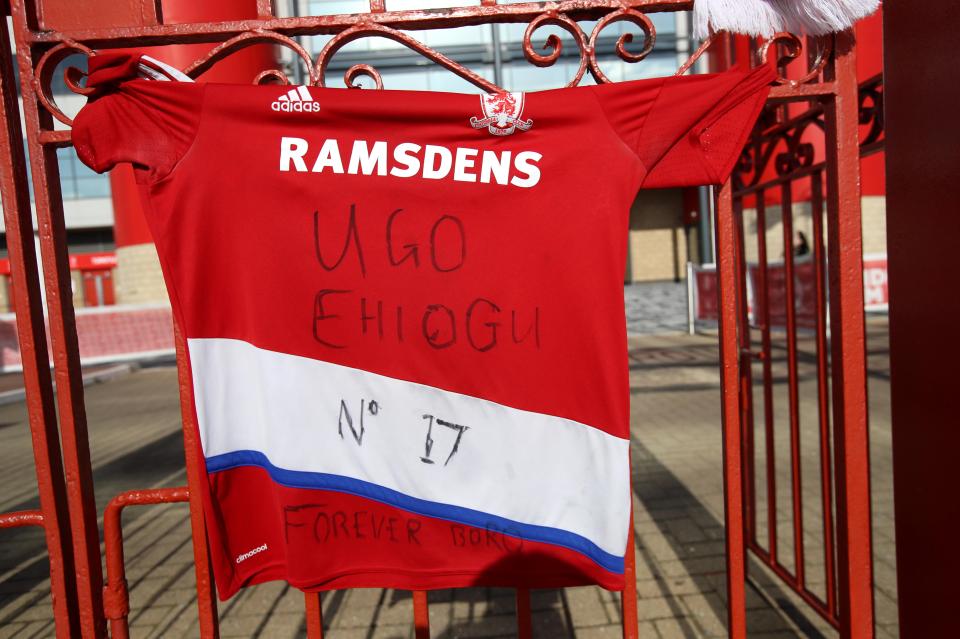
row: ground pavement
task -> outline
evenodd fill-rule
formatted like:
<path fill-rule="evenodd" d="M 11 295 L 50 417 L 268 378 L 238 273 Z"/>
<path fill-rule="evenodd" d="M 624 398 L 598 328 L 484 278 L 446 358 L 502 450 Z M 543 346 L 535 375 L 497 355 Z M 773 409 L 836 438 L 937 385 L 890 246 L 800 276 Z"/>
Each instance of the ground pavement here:
<path fill-rule="evenodd" d="M 642 638 L 725 637 L 725 609 L 718 359 L 715 336 L 689 336 L 673 332 L 630 337 L 630 369 L 640 630 Z M 86 389 L 99 512 L 112 495 L 131 488 L 185 484 L 179 428 L 176 373 L 170 366 L 152 366 L 90 384 Z M 124 519 L 127 576 L 131 592 L 131 628 L 133 637 L 194 637 L 198 635 L 187 506 L 177 505 L 129 509 Z M 896 619 L 886 322 L 882 319 L 870 322 L 870 401 L 878 636 L 897 637 Z M 43 539 L 38 530 L 0 531 L 0 637 L 47 637 L 53 633 Z M 411 636 L 412 602 L 408 592 L 373 589 L 329 592 L 323 598 L 324 622 L 330 639 L 406 639 Z M 535 637 L 595 639 L 620 636 L 618 596 L 595 588 L 533 592 Z M 432 637 L 515 637 L 513 593 L 499 588 L 430 592 Z M 222 637 L 305 637 L 302 594 L 280 583 L 251 587 L 220 606 Z M 765 639 L 836 636 L 808 608 L 754 562 L 747 594 L 749 636 Z M 29 508 L 37 503 L 23 402 L 0 406 L 0 511 Z M 628 324 L 654 333 L 684 326 L 673 311 L 657 311 L 682 303 L 682 287 L 659 285 L 663 303 L 646 304 L 645 316 L 629 318 Z M 813 410 L 814 396 L 809 359 L 801 357 L 801 413 Z M 812 533 L 807 540 L 807 570 L 816 591 L 818 540 Z M 804 460 L 815 453 L 814 424 L 805 425 L 801 438 Z M 779 535 L 784 556 L 792 555 L 788 521 L 783 518 Z M 635 297 L 634 314 L 645 305 L 642 286 L 627 290 L 627 299 Z M 804 480 L 805 504 L 817 504 L 818 486 Z M 786 437 L 777 433 L 777 460 L 787 456 Z M 777 495 L 782 518 L 789 512 L 789 492 Z M 789 486 L 783 463 L 779 463 L 777 486 Z M 816 530 L 817 513 L 805 513 L 808 530 Z M 805 467 L 805 476 L 815 476 L 815 466 Z M 782 377 L 774 394 L 785 392 Z"/>

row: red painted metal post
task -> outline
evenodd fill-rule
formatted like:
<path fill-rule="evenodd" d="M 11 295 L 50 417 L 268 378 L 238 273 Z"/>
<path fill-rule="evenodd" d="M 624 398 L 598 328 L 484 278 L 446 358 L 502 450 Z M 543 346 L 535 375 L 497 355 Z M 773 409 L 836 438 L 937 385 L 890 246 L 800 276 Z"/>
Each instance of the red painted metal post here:
<path fill-rule="evenodd" d="M 6 20 L 0 25 L 0 98 L 3 102 L 0 117 L 0 180 L 7 245 L 10 260 L 13 303 L 17 318 L 17 334 L 20 348 L 27 407 L 42 518 L 49 559 L 54 621 L 59 636 L 75 636 L 80 634 L 79 604 L 73 579 L 75 569 L 73 549 L 70 543 L 70 524 L 54 397 L 49 365 L 25 159 L 9 32 Z"/>
<path fill-rule="evenodd" d="M 782 108 L 768 112 L 778 120 L 760 132 L 746 148 L 734 202 L 735 207 L 744 197 L 756 196 L 758 254 L 756 312 L 761 330 L 765 406 L 768 515 L 768 549 L 761 546 L 752 532 L 754 520 L 748 516 L 748 548 L 807 604 L 846 637 L 872 637 L 872 576 L 869 564 L 869 469 L 867 447 L 860 213 L 856 176 L 860 154 L 877 148 L 875 126 L 862 146 L 858 140 L 858 88 L 852 62 L 852 41 L 846 33 L 808 68 L 807 79 L 814 79 L 822 68 L 824 81 L 774 88 L 770 94 L 774 102 L 807 102 L 810 106 L 803 113 L 793 114 Z M 797 318 L 791 208 L 794 184 L 802 179 L 811 179 L 814 240 L 816 314 L 817 408 L 826 593 L 823 601 L 807 588 L 805 569 L 798 379 Z M 773 400 L 770 349 L 770 305 L 766 231 L 765 193 L 778 190 L 783 206 L 783 233 L 786 309 L 785 320 L 789 394 L 790 475 L 793 504 L 790 510 L 795 568 L 792 573 L 778 559 Z M 834 334 L 828 359 L 825 276 L 829 268 L 831 297 L 847 295 L 843 310 L 830 307 Z M 823 174 L 825 170 L 829 189 L 830 260 L 826 259 L 823 244 Z M 810 147 L 801 136 L 818 128 L 828 133 L 824 145 Z M 831 424 L 828 374 L 833 376 L 833 434 Z M 741 380 L 742 402 L 753 396 L 744 375 Z M 822 148 L 826 161 L 816 164 L 809 148 Z M 853 428 L 840 433 L 842 419 L 852 420 Z M 743 413 L 741 424 L 750 429 L 749 414 Z M 836 527 L 833 516 L 835 487 L 837 502 Z M 832 455 L 838 461 L 836 474 L 831 471 Z M 752 457 L 743 460 L 749 477 Z M 876 81 L 870 81 L 867 91 L 876 92 Z M 846 501 L 846 514 L 841 511 L 841 501 Z M 837 594 L 848 597 L 849 607 Z M 744 498 L 752 498 L 746 486 Z"/>
<path fill-rule="evenodd" d="M 323 639 L 322 599 L 320 593 L 316 592 L 304 592 L 307 639 Z"/>
<path fill-rule="evenodd" d="M 531 639 L 532 635 L 532 618 L 530 589 L 520 588 L 516 592 L 517 639 Z"/>
<path fill-rule="evenodd" d="M 20 76 L 23 110 L 31 166 L 48 315 L 48 322 L 53 356 L 61 445 L 74 554 L 75 586 L 79 602 L 80 635 L 86 639 L 100 639 L 106 632 L 102 601 L 103 580 L 99 539 L 78 343 L 72 298 L 72 281 L 69 269 L 61 191 L 55 148 L 40 141 L 40 130 L 54 128 L 50 113 L 40 109 L 34 88 L 34 46 L 30 41 L 30 25 L 37 23 L 38 17 L 27 12 L 38 11 L 40 6 L 12 0 L 11 7 Z"/>
<path fill-rule="evenodd" d="M 746 639 L 745 582 L 745 559 L 742 478 L 743 461 L 740 416 L 740 340 L 738 336 L 738 305 L 736 231 L 732 202 L 732 188 L 729 181 L 721 187 L 718 198 L 716 229 L 716 248 L 720 311 L 719 322 L 720 339 L 723 447 L 723 480 L 725 500 L 725 540 L 727 564 L 726 576 L 729 636 L 733 639 Z"/>
<path fill-rule="evenodd" d="M 413 591 L 415 639 L 430 639 L 430 628 L 428 602 L 427 591 Z"/>
<path fill-rule="evenodd" d="M 182 428 L 184 443 L 187 479 L 190 490 L 189 504 L 198 604 L 200 630 L 202 639 L 216 639 L 219 635 L 219 628 L 215 588 L 210 560 L 203 509 L 203 484 L 206 480 L 201 472 L 202 452 L 194 416 L 192 376 L 188 367 L 186 344 L 178 323 L 174 321 L 174 333 L 181 407 Z"/>
<path fill-rule="evenodd" d="M 28 526 L 44 526 L 44 518 L 42 512 L 38 510 L 31 510 L 27 511 L 19 511 L 4 513 L 0 514 L 0 529 Z"/>
<path fill-rule="evenodd" d="M 816 342 L 820 463 L 821 503 L 823 523 L 826 605 L 829 615 L 836 617 L 838 613 L 836 597 L 836 577 L 833 506 L 833 475 L 830 442 L 829 388 L 828 342 L 826 334 L 827 306 L 825 282 L 826 277 L 826 259 L 824 246 L 823 215 L 823 188 L 822 173 L 818 170 L 811 175 L 813 247 L 816 283 Z"/>
<path fill-rule="evenodd" d="M 112 499 L 104 512 L 104 542 L 107 571 L 107 581 L 104 587 L 104 613 L 109 622 L 111 639 L 127 639 L 129 635 L 128 617 L 129 613 L 129 594 L 125 575 L 123 539 L 121 515 L 124 508 L 133 505 L 147 505 L 182 502 L 189 501 L 189 491 L 187 487 L 176 487 L 145 490 L 135 490 L 122 493 Z"/>
<path fill-rule="evenodd" d="M 638 639 L 638 613 L 636 571 L 636 560 L 634 512 L 632 506 L 625 558 L 624 573 L 625 587 L 621 595 L 622 639 Z"/>
<path fill-rule="evenodd" d="M 826 148 L 837 149 L 837 155 L 827 161 L 830 306 L 833 385 L 834 442 L 836 465 L 838 537 L 838 588 L 840 596 L 841 636 L 845 639 L 867 639 L 874 636 L 873 617 L 872 554 L 863 285 L 861 208 L 859 179 L 858 97 L 853 34 L 846 32 L 835 37 L 835 62 L 832 73 L 837 89 L 835 96 L 825 99 Z"/>
<path fill-rule="evenodd" d="M 772 387 L 773 383 L 768 276 L 768 262 L 766 240 L 766 224 L 765 191 L 761 189 L 757 193 L 758 262 L 757 283 L 757 293 L 755 297 L 755 311 L 760 319 L 761 327 L 761 350 L 763 375 L 765 454 L 766 465 L 765 470 L 767 507 L 767 550 L 773 561 L 777 562 L 777 524 L 775 434 L 774 427 L 775 419 Z"/>
<path fill-rule="evenodd" d="M 781 219 L 784 247 L 784 269 L 785 285 L 788 400 L 790 443 L 790 463 L 793 527 L 794 565 L 794 574 L 797 582 L 802 589 L 805 580 L 804 569 L 804 552 L 802 501 L 802 490 L 800 438 L 800 423 L 797 352 L 796 288 L 793 246 L 793 222 L 792 181 L 785 181 L 781 187 Z"/>
<path fill-rule="evenodd" d="M 745 545 L 755 538 L 755 507 L 754 420 L 755 414 L 753 396 L 753 362 L 756 358 L 753 349 L 747 289 L 748 269 L 746 259 L 746 247 L 742 198 L 734 197 L 732 201 L 735 228 L 736 278 L 738 289 L 741 293 L 738 297 L 738 333 L 740 337 L 740 377 L 741 413 L 740 419 L 742 439 L 743 478 L 742 483 L 744 506 Z"/>

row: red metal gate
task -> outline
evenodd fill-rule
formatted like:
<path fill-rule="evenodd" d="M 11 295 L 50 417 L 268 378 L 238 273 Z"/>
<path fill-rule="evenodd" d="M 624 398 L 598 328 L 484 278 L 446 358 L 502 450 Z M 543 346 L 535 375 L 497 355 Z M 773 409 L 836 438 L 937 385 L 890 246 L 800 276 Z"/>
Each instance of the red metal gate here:
<path fill-rule="evenodd" d="M 104 585 L 63 213 L 56 149 L 72 144 L 69 131 L 55 129 L 54 121 L 71 124 L 52 98 L 51 83 L 55 69 L 71 53 L 93 54 L 94 49 L 193 43 L 221 43 L 183 71 L 196 77 L 225 56 L 259 42 L 289 47 L 305 65 L 311 83 L 322 85 L 330 59 L 345 43 L 371 35 L 391 38 L 488 91 L 497 86 L 409 36 L 408 31 L 491 23 L 526 23 L 523 51 L 532 64 L 548 67 L 559 58 L 559 41 L 550 36 L 540 53 L 534 49 L 534 31 L 549 24 L 569 32 L 581 52 L 574 85 L 589 71 L 598 82 L 607 81 L 597 65 L 597 35 L 612 22 L 629 21 L 647 35 L 641 54 L 625 50 L 629 37 L 621 37 L 616 51 L 622 60 L 638 62 L 651 50 L 656 31 L 646 12 L 689 10 L 692 3 L 669 0 L 567 0 L 549 3 L 498 4 L 496 0 L 481 0 L 480 6 L 387 12 L 384 0 L 370 0 L 368 14 L 274 18 L 270 0 L 258 0 L 258 18 L 244 21 L 164 25 L 152 0 L 139 3 L 138 26 L 90 29 L 91 15 L 77 21 L 82 27 L 54 31 L 40 1 L 10 1 L 35 199 L 56 386 L 53 394 L 31 219 L 31 210 L 7 22 L 0 23 L 0 96 L 3 100 L 0 175 L 30 422 L 40 493 L 40 510 L 0 515 L 0 527 L 39 525 L 44 528 L 50 557 L 52 594 L 58 637 L 105 637 L 108 618 L 113 636 L 127 636 L 128 595 L 124 578 L 120 513 L 125 506 L 189 501 L 202 636 L 216 637 L 218 622 L 199 494 L 185 487 L 123 493 L 112 500 L 103 517 L 108 582 Z M 859 206 L 856 161 L 857 105 L 851 39 L 843 35 L 804 82 L 774 88 L 773 100 L 810 100 L 823 105 L 830 152 L 825 165 L 831 306 L 833 399 L 837 488 L 837 601 L 828 601 L 829 613 L 847 637 L 871 637 L 872 625 L 864 372 Z M 721 297 L 729 628 L 731 637 L 745 637 L 745 548 L 754 547 L 754 529 L 744 524 L 743 418 L 749 407 L 742 390 L 749 381 L 749 328 L 743 324 L 743 272 L 738 225 L 742 195 L 727 184 L 720 192 L 717 243 Z M 626 560 L 627 588 L 622 597 L 623 637 L 638 636 L 632 529 Z M 179 369 L 186 455 L 194 452 L 190 381 L 183 366 Z M 320 595 L 306 594 L 307 636 L 322 637 Z M 334 34 L 315 62 L 292 37 L 318 34 Z M 429 637 L 426 592 L 413 593 L 416 637 Z M 531 636 L 529 591 L 517 590 L 518 637 Z M 348 84 L 365 74 L 382 84 L 376 69 L 356 64 L 344 74 Z M 198 486 L 197 465 L 187 459 L 188 486 Z M 67 85 L 82 94 L 77 70 L 66 71 Z M 257 80 L 285 81 L 276 70 L 258 75 Z M 589 36 L 576 20 L 599 19 Z M 177 332 L 178 363 L 184 361 L 184 340 Z M 766 47 L 758 52 L 764 60 L 771 49 Z"/>
<path fill-rule="evenodd" d="M 852 34 L 841 34 L 831 42 L 807 43 L 820 54 L 809 57 L 803 77 L 773 90 L 771 99 L 731 181 L 720 190 L 717 223 L 725 458 L 729 580 L 738 583 L 747 575 L 745 548 L 844 637 L 872 637 L 874 633 L 860 183 L 859 124 L 869 125 L 862 147 L 864 156 L 882 148 L 882 77 L 872 78 L 858 91 Z M 813 461 L 817 466 L 819 528 L 812 533 L 805 520 L 801 426 L 810 423 L 817 443 Z M 816 415 L 801 421 L 799 358 L 809 354 L 815 371 Z M 796 258 L 795 225 L 801 199 L 809 206 L 811 246 L 803 241 L 803 261 Z M 784 518 L 778 503 L 778 451 L 787 458 L 790 509 Z M 807 573 L 807 546 L 819 545 L 823 582 Z M 783 257 L 775 272 L 770 266 L 780 251 L 767 245 L 772 213 L 782 228 L 776 240 Z M 776 424 L 787 422 L 787 450 L 778 450 Z M 789 542 L 791 568 L 785 565 L 781 544 Z M 790 524 L 789 535 L 777 529 L 783 518 Z M 744 626 L 741 617 L 731 619 L 731 629 Z M 809 351 L 802 354 L 797 341 L 806 342 Z M 801 84 L 820 75 L 819 84 Z M 763 447 L 757 446 L 758 432 L 762 433 Z M 746 264 L 750 253 L 756 266 Z"/>

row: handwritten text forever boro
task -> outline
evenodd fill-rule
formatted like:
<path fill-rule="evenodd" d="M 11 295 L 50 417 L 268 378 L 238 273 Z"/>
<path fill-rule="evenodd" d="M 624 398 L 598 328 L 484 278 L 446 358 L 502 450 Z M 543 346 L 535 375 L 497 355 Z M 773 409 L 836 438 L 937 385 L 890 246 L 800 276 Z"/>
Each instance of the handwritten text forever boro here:
<path fill-rule="evenodd" d="M 541 174 L 538 164 L 543 155 L 533 151 L 494 151 L 463 147 L 458 147 L 453 150 L 443 146 L 408 142 L 399 143 L 390 149 L 386 141 L 355 140 L 349 149 L 342 149 L 337 139 L 325 139 L 320 145 L 299 137 L 280 137 L 279 170 L 283 172 L 291 171 L 320 173 L 327 172 L 338 174 L 392 176 L 400 178 L 449 179 L 460 182 L 476 182 L 530 188 L 540 182 Z"/>

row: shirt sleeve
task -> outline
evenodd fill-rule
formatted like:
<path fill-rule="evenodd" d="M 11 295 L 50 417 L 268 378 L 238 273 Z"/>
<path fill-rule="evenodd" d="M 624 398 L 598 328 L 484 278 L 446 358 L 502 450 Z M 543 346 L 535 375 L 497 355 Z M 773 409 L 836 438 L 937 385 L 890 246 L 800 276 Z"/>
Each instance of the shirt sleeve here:
<path fill-rule="evenodd" d="M 99 55 L 91 58 L 91 70 L 87 84 L 94 92 L 74 120 L 72 132 L 73 142 L 80 160 L 99 173 L 112 169 L 117 163 L 131 163 L 137 169 L 138 179 L 158 180 L 170 173 L 189 149 L 196 136 L 200 120 L 204 85 L 187 82 L 148 80 L 140 79 L 135 72 L 137 56 L 128 54 L 133 59 L 118 60 L 114 57 L 108 58 L 106 63 L 94 64 Z"/>
<path fill-rule="evenodd" d="M 636 154 L 646 169 L 645 188 L 675 187 L 722 183 L 729 176 L 767 97 L 776 71 L 765 65 L 746 72 L 737 70 L 714 74 L 676 76 L 650 81 L 634 81 L 596 87 L 597 98 L 613 129 Z"/>

